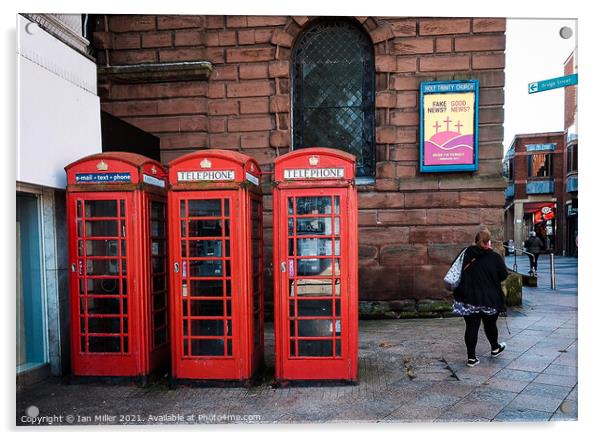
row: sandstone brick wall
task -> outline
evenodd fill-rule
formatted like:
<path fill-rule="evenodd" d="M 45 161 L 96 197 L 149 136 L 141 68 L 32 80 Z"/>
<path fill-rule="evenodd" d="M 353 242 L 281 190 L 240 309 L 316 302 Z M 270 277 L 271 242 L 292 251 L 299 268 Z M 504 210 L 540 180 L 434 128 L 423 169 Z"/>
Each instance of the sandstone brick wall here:
<path fill-rule="evenodd" d="M 505 20 L 482 18 L 429 18 L 355 17 L 356 22 L 368 33 L 374 44 L 376 85 L 376 179 L 374 184 L 359 186 L 360 262 L 360 300 L 393 301 L 407 299 L 449 298 L 440 280 L 459 249 L 473 240 L 478 224 L 488 224 L 497 239 L 502 239 L 504 190 L 501 168 L 504 112 Z M 240 150 L 258 159 L 264 171 L 270 171 L 275 157 L 288 151 L 291 143 L 291 81 L 289 76 L 291 50 L 296 39 L 311 22 L 313 17 L 263 16 L 97 16 L 95 42 L 98 64 L 132 64 L 149 62 L 209 60 L 215 68 L 207 82 L 190 82 L 126 85 L 100 82 L 102 109 L 160 137 L 163 163 L 197 148 L 224 148 Z M 419 84 L 422 80 L 480 79 L 479 171 L 475 173 L 420 174 L 418 161 L 419 111 Z M 266 262 L 271 268 L 271 196 L 266 197 Z M 264 187 L 269 194 L 270 185 L 268 181 Z"/>

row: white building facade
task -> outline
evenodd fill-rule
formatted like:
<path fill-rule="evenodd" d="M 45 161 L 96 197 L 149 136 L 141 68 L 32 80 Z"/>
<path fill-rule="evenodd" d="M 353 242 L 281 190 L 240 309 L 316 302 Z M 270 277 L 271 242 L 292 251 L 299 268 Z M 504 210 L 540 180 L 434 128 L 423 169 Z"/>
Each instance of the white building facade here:
<path fill-rule="evenodd" d="M 17 108 L 16 237 L 17 241 L 16 318 L 16 368 L 18 385 L 37 381 L 51 374 L 59 375 L 69 370 L 69 318 L 68 267 L 65 194 L 66 183 L 64 166 L 81 157 L 101 151 L 100 105 L 96 87 L 96 64 L 87 52 L 89 43 L 85 37 L 86 15 L 23 14 L 17 16 Z"/>

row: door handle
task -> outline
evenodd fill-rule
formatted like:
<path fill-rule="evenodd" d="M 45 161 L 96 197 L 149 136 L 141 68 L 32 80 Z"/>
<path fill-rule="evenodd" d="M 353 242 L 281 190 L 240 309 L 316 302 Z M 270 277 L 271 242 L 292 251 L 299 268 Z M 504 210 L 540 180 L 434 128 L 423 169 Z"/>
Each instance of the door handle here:
<path fill-rule="evenodd" d="M 73 263 L 71 265 L 71 270 L 74 274 L 77 270 L 76 265 L 77 264 Z"/>
<path fill-rule="evenodd" d="M 282 273 L 286 273 L 286 271 L 287 267 L 286 262 L 281 262 L 281 271 Z"/>
<path fill-rule="evenodd" d="M 174 263 L 174 273 L 179 273 L 179 265 L 176 261 L 176 263 Z"/>

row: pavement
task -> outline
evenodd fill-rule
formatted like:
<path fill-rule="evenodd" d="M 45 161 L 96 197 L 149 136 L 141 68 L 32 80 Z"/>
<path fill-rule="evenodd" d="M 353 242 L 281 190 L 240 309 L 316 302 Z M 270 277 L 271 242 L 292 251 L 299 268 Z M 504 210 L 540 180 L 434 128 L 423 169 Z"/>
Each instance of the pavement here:
<path fill-rule="evenodd" d="M 523 306 L 510 309 L 507 317 L 499 320 L 500 340 L 507 342 L 508 347 L 498 359 L 489 357 L 490 348 L 481 328 L 477 353 L 482 363 L 472 368 L 465 367 L 466 355 L 463 341 L 464 323 L 462 318 L 380 320 L 360 321 L 359 362 L 359 381 L 357 385 L 322 384 L 276 388 L 271 387 L 274 360 L 272 327 L 267 325 L 265 337 L 267 372 L 259 384 L 249 387 L 201 387 L 180 386 L 172 391 L 164 379 L 143 388 L 133 385 L 115 385 L 103 383 L 66 384 L 64 380 L 53 378 L 17 392 L 17 425 L 44 424 L 153 424 L 161 423 L 176 424 L 255 423 L 443 422 L 460 421 L 529 422 L 577 420 L 577 258 L 556 257 L 556 290 L 550 289 L 548 257 L 543 255 L 540 260 L 538 288 L 523 288 Z M 517 256 L 518 270 L 528 269 L 528 259 Z M 507 257 L 507 265 L 512 268 L 514 257 Z M 26 414 L 38 416 L 29 419 Z"/>

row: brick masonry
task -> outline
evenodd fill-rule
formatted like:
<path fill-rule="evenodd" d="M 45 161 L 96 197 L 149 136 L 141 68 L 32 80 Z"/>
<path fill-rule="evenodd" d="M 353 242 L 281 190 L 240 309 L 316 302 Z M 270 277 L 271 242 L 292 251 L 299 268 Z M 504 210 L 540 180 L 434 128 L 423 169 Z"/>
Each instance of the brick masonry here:
<path fill-rule="evenodd" d="M 541 133 L 518 135 L 514 137 L 513 145 L 515 150 L 514 163 L 514 200 L 521 200 L 525 202 L 556 202 L 556 230 L 554 247 L 556 253 L 561 254 L 565 244 L 565 208 L 564 203 L 567 195 L 565 191 L 566 184 L 565 161 L 566 157 L 565 138 L 563 132 L 552 132 L 548 133 Z M 552 154 L 552 172 L 554 184 L 554 192 L 549 194 L 529 196 L 526 191 L 528 182 L 539 180 L 535 178 L 528 178 L 528 171 L 530 155 L 527 151 L 527 145 L 553 143 L 556 147 Z M 506 223 L 507 238 L 512 238 L 513 229 L 510 223 Z M 507 222 L 513 217 L 508 216 Z"/>
<path fill-rule="evenodd" d="M 505 19 L 370 17 L 355 17 L 355 21 L 372 40 L 375 54 L 376 178 L 373 184 L 359 186 L 360 296 L 361 300 L 450 299 L 440 280 L 459 248 L 471 242 L 479 224 L 486 223 L 498 240 L 502 238 L 504 180 L 501 175 L 504 105 Z M 95 47 L 98 64 L 128 64 L 168 61 L 210 61 L 215 68 L 207 82 L 179 82 L 136 85 L 100 82 L 101 108 L 161 138 L 162 161 L 166 163 L 181 155 L 200 148 L 222 148 L 238 150 L 257 158 L 264 171 L 271 171 L 275 157 L 290 150 L 291 142 L 291 80 L 289 76 L 291 52 L 296 40 L 312 23 L 314 17 L 260 16 L 157 16 L 112 15 L 96 17 Z M 419 85 L 422 80 L 480 79 L 480 170 L 474 173 L 420 174 L 418 160 L 419 124 Z M 268 226 L 265 231 L 268 302 L 271 298 L 271 230 Z M 270 182 L 264 179 L 266 224 L 271 225 Z"/>

